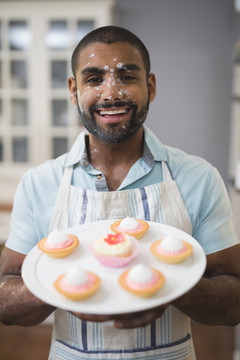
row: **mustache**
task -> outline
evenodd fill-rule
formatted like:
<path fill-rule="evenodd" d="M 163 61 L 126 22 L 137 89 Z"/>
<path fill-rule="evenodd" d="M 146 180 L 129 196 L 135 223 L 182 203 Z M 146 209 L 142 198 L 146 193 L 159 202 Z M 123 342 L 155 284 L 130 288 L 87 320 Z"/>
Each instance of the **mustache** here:
<path fill-rule="evenodd" d="M 126 107 L 129 108 L 134 108 L 132 109 L 137 110 L 137 105 L 135 103 L 131 102 L 115 101 L 117 102 L 110 103 L 106 103 L 94 105 L 90 106 L 89 111 L 91 113 L 95 111 L 97 111 L 101 109 L 118 108 Z"/>

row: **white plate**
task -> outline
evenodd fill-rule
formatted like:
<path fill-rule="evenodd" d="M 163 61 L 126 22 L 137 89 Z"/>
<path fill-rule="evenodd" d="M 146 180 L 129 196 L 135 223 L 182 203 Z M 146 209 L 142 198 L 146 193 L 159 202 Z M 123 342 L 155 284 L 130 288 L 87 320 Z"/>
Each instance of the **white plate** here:
<path fill-rule="evenodd" d="M 206 257 L 203 250 L 197 241 L 192 237 L 186 233 L 170 226 L 153 222 L 149 222 L 149 231 L 139 240 L 140 246 L 140 250 L 138 255 L 127 267 L 119 269 L 109 268 L 103 266 L 89 253 L 88 248 L 90 243 L 100 236 L 111 233 L 110 228 L 113 220 L 106 220 L 78 226 L 67 230 L 66 233 L 77 235 L 81 244 L 68 257 L 57 259 L 51 258 L 41 251 L 35 246 L 29 253 L 25 259 L 22 268 L 22 274 L 25 284 L 34 295 L 53 306 L 67 310 L 91 314 L 120 314 L 144 310 L 170 302 L 188 291 L 199 281 L 203 274 L 206 266 Z M 118 279 L 123 270 L 140 262 L 142 262 L 156 268 L 162 272 L 166 280 L 164 286 L 153 296 L 149 298 L 139 298 L 121 288 L 118 283 Z M 64 273 L 76 265 L 81 265 L 82 269 L 86 270 L 90 270 L 98 274 L 101 279 L 101 288 L 91 297 L 83 301 L 73 301 L 66 298 L 55 290 L 53 283 L 60 274 Z M 168 235 L 176 236 L 187 241 L 193 245 L 193 254 L 183 262 L 179 264 L 166 264 L 159 261 L 150 251 L 150 246 L 152 242 Z"/>

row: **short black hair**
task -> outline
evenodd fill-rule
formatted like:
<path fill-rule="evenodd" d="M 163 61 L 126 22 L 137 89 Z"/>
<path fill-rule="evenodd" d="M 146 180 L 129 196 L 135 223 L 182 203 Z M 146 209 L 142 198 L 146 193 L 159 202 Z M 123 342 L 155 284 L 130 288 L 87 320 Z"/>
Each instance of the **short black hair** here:
<path fill-rule="evenodd" d="M 116 26 L 103 26 L 105 27 L 100 27 L 88 33 L 78 44 L 74 50 L 72 56 L 71 63 L 73 75 L 75 76 L 78 67 L 78 63 L 80 52 L 85 48 L 91 44 L 98 42 L 106 44 L 110 44 L 118 42 L 127 42 L 132 45 L 136 47 L 140 52 L 143 60 L 147 76 L 149 75 L 150 71 L 150 58 L 149 53 L 146 47 L 142 41 L 134 34 L 128 30 L 124 28 Z"/>

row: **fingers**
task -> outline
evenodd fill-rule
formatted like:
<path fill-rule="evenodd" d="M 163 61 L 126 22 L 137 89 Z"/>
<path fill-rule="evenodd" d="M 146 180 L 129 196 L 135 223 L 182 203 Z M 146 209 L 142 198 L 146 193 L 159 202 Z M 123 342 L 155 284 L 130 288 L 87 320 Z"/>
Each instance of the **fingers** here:
<path fill-rule="evenodd" d="M 129 318 L 116 320 L 114 322 L 114 326 L 115 328 L 124 329 L 129 329 L 141 327 L 145 326 L 149 324 L 156 319 L 160 315 L 153 312 L 149 312 L 142 315 L 137 315 L 137 316 L 133 318 Z"/>
<path fill-rule="evenodd" d="M 145 326 L 149 324 L 157 318 L 162 316 L 168 306 L 166 305 L 157 307 L 150 310 L 132 313 L 122 314 L 117 315 L 97 314 L 86 314 L 84 313 L 70 312 L 75 316 L 82 320 L 96 322 L 106 322 L 113 321 L 114 327 L 121 329 L 129 329 L 141 327 Z"/>
<path fill-rule="evenodd" d="M 115 317 L 114 326 L 115 327 L 121 329 L 129 329 L 146 326 L 155 320 L 163 315 L 167 307 L 166 305 L 160 307 L 154 308 L 150 310 L 126 315 L 117 317 Z"/>
<path fill-rule="evenodd" d="M 110 320 L 110 319 L 109 315 L 103 315 L 89 314 L 73 312 L 71 312 L 72 314 L 82 320 L 96 322 L 104 322 Z"/>

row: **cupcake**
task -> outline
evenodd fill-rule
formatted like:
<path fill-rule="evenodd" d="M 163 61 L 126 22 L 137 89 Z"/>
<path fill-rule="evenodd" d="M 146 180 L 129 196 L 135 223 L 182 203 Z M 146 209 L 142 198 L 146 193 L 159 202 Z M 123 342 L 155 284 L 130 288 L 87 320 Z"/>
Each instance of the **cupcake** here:
<path fill-rule="evenodd" d="M 55 229 L 55 230 L 51 232 L 48 236 L 49 237 L 44 238 L 38 242 L 38 246 L 40 250 L 41 250 L 51 257 L 56 258 L 61 258 L 67 256 L 78 246 L 79 242 L 78 238 L 74 235 L 66 234 L 63 232 L 59 230 Z"/>
<path fill-rule="evenodd" d="M 129 269 L 122 274 L 119 279 L 119 282 L 122 287 L 134 295 L 140 297 L 149 297 L 153 295 L 164 285 L 165 281 L 163 274 L 156 269 L 145 265 L 141 263 Z"/>
<path fill-rule="evenodd" d="M 168 263 L 173 264 L 182 262 L 184 260 L 192 254 L 192 245 L 186 241 L 180 239 L 172 236 L 168 236 L 168 237 L 156 241 L 151 245 L 151 249 L 152 253 L 162 261 L 166 263 Z"/>
<path fill-rule="evenodd" d="M 138 252 L 139 247 L 138 243 L 135 238 L 129 235 L 125 234 L 117 233 L 119 234 L 109 234 L 105 236 L 99 238 L 94 241 L 91 247 L 92 252 L 95 257 L 100 261 L 102 265 L 110 267 L 114 267 L 116 268 L 126 266 L 130 261 L 134 259 Z"/>
<path fill-rule="evenodd" d="M 125 233 L 135 237 L 135 238 L 140 239 L 149 228 L 149 226 L 147 222 L 146 221 L 137 219 L 128 216 L 122 220 L 118 220 L 114 222 L 111 226 L 111 230 L 117 233 Z"/>
<path fill-rule="evenodd" d="M 100 278 L 96 274 L 89 271 L 85 271 L 79 268 L 75 267 L 65 274 L 60 275 L 55 282 L 54 285 L 57 291 L 62 294 L 66 297 L 72 300 L 82 300 L 87 298 L 94 294 L 98 289 L 100 285 Z"/>

